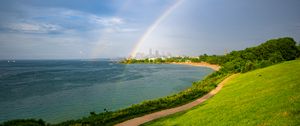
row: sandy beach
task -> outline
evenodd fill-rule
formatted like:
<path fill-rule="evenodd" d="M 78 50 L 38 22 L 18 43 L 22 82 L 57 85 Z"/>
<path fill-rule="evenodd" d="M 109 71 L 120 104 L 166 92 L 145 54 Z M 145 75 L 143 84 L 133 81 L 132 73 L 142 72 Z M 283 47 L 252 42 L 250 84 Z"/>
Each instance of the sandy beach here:
<path fill-rule="evenodd" d="M 169 64 L 177 64 L 188 65 L 197 66 L 204 67 L 208 67 L 216 71 L 217 71 L 221 68 L 220 67 L 219 65 L 212 64 L 205 62 L 194 63 L 192 62 L 184 62 L 180 63 L 174 62 Z"/>

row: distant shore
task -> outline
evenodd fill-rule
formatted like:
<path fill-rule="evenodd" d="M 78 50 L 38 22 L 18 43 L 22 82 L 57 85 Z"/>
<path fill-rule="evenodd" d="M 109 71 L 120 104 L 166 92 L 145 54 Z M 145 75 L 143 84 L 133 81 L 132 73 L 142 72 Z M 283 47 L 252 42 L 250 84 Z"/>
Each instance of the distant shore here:
<path fill-rule="evenodd" d="M 189 65 L 194 66 L 207 67 L 213 69 L 213 70 L 218 71 L 221 67 L 218 65 L 212 64 L 205 62 L 194 63 L 190 62 L 173 62 L 169 64 L 176 64 Z"/>

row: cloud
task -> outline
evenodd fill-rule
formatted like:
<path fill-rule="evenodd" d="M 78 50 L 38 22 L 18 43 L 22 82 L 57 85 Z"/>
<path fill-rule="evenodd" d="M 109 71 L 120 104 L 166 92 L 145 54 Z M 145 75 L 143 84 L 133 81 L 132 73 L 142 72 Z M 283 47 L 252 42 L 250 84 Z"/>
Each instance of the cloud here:
<path fill-rule="evenodd" d="M 83 12 L 81 11 L 68 9 L 62 8 L 51 8 L 52 13 L 53 12 L 56 12 L 56 16 L 61 17 L 59 18 L 70 19 L 83 20 L 87 22 L 85 23 L 89 23 L 95 25 L 95 24 L 101 26 L 108 26 L 106 27 L 120 25 L 126 24 L 125 20 L 123 18 L 115 16 L 101 16 L 90 13 Z"/>
<path fill-rule="evenodd" d="M 126 22 L 126 19 L 116 16 L 100 16 L 93 14 L 80 11 L 67 9 L 63 9 L 63 12 L 60 8 L 60 12 L 59 10 L 61 17 L 62 17 L 66 19 L 71 19 L 73 18 L 78 20 L 82 20 L 86 23 L 84 25 L 87 27 L 91 26 L 91 29 L 98 29 L 96 30 L 102 29 L 103 32 L 108 33 L 119 33 L 130 32 L 134 32 L 138 31 L 138 29 L 131 26 L 130 27 L 130 22 Z M 52 11 L 54 10 L 53 8 Z"/>
<path fill-rule="evenodd" d="M 139 29 L 131 28 L 126 28 L 114 27 L 111 27 L 103 29 L 103 32 L 106 33 L 121 33 L 134 32 L 139 31 Z"/>
<path fill-rule="evenodd" d="M 139 29 L 130 27 L 128 22 L 126 22 L 124 18 L 119 17 L 115 16 L 105 17 L 83 12 L 71 10 L 67 10 L 69 11 L 64 11 L 62 15 L 64 15 L 66 19 L 71 17 L 79 19 L 86 20 L 89 25 L 93 27 L 91 28 L 97 29 L 101 28 L 104 33 L 118 33 L 131 32 L 135 32 Z"/>
<path fill-rule="evenodd" d="M 139 31 L 139 29 L 133 28 L 124 28 L 119 30 L 122 32 L 132 32 Z"/>
<path fill-rule="evenodd" d="M 85 12 L 81 11 L 64 8 L 37 8 L 30 6 L 23 6 L 19 8 L 22 14 L 27 16 L 19 17 L 15 17 L 10 20 L 0 20 L 0 28 L 3 32 L 7 31 L 11 32 L 26 33 L 42 33 L 46 34 L 48 33 L 67 34 L 71 31 L 80 33 L 94 31 L 101 31 L 107 33 L 116 33 L 133 32 L 138 31 L 134 28 L 124 18 L 117 16 L 103 16 Z"/>
<path fill-rule="evenodd" d="M 76 10 L 74 10 L 63 8 L 52 8 L 48 10 L 51 10 L 52 12 L 56 12 L 56 16 L 67 19 L 74 18 L 88 21 L 90 23 L 96 24 L 104 26 L 113 26 L 118 25 L 125 24 L 125 22 L 123 18 L 115 16 L 107 16 L 109 17 L 95 15 L 95 14 L 88 13 Z"/>
<path fill-rule="evenodd" d="M 87 58 L 100 57 L 108 57 L 122 55 L 131 48 L 131 43 L 133 43 L 139 34 L 137 31 L 142 30 L 136 28 L 144 28 L 138 23 L 130 17 L 114 15 L 103 15 L 96 13 L 59 7 L 38 7 L 27 5 L 22 5 L 22 7 L 14 8 L 18 12 L 11 12 L 5 16 L 0 11 L 0 16 L 5 17 L 5 20 L 0 18 L 0 45 L 2 45 L 0 48 L 0 58 L 8 58 L 12 56 L 19 58 L 56 58 L 65 57 L 69 58 L 76 57 L 83 57 Z M 118 49 L 122 47 L 122 51 Z M 95 54 L 93 50 L 97 50 Z"/>
<path fill-rule="evenodd" d="M 113 26 L 120 25 L 126 23 L 123 21 L 125 20 L 119 17 L 101 17 L 94 15 L 90 15 L 89 18 L 91 22 L 96 23 L 100 25 L 107 26 Z"/>
<path fill-rule="evenodd" d="M 58 25 L 46 23 L 39 23 L 36 22 L 32 23 L 12 23 L 6 26 L 8 27 L 5 27 L 12 31 L 27 33 L 49 33 L 58 32 L 62 30 L 62 27 Z"/>

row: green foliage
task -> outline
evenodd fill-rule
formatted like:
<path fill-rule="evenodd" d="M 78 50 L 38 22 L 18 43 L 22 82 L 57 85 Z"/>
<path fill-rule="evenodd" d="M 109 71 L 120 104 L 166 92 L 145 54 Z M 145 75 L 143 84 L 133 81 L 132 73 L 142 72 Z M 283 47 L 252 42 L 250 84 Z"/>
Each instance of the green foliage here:
<path fill-rule="evenodd" d="M 299 81 L 300 69 L 300 60 L 295 60 L 293 61 L 289 61 L 262 69 L 257 70 L 238 75 L 228 81 L 220 92 L 212 98 L 204 103 L 190 110 L 159 119 L 145 124 L 143 125 L 164 126 L 178 126 L 182 125 L 193 126 L 262 126 L 266 125 L 271 126 L 300 126 L 300 85 Z"/>
<path fill-rule="evenodd" d="M 45 120 L 44 122 L 42 119 L 37 120 L 33 119 L 15 119 L 17 120 L 13 120 L 5 122 L 1 125 L 0 126 L 46 126 Z"/>
<path fill-rule="evenodd" d="M 238 73 L 239 72 L 245 72 L 259 68 L 261 68 L 284 61 L 293 60 L 297 58 L 299 56 L 300 52 L 297 47 L 295 41 L 291 38 L 287 37 L 285 38 L 273 39 L 266 42 L 256 47 L 248 48 L 244 50 L 238 51 L 233 51 L 230 53 L 226 55 L 218 62 L 217 63 L 223 66 L 223 70 L 225 71 Z M 208 62 L 212 63 L 213 62 L 207 61 Z"/>
<path fill-rule="evenodd" d="M 300 50 L 299 52 L 300 45 L 296 46 L 296 42 L 292 38 L 286 37 L 284 38 L 272 39 L 260 45 L 255 47 L 247 48 L 244 50 L 237 51 L 233 51 L 226 55 L 214 55 L 210 56 L 206 54 L 202 55 L 198 57 L 174 57 L 163 59 L 160 58 L 151 60 L 147 59 L 139 59 L 141 60 L 134 59 L 128 59 L 121 62 L 123 63 L 161 63 L 184 62 L 208 62 L 208 63 L 221 65 L 223 69 L 221 70 L 228 72 L 232 72 L 236 73 L 241 72 L 245 72 L 259 68 L 265 67 L 274 64 L 279 63 L 283 61 L 293 60 L 300 56 Z"/>
<path fill-rule="evenodd" d="M 297 47 L 299 51 L 300 51 L 300 42 Z M 298 57 L 300 57 L 300 52 L 298 53 Z"/>
<path fill-rule="evenodd" d="M 210 56 L 206 54 L 202 55 L 198 57 L 174 57 L 163 59 L 160 58 L 151 60 L 147 59 L 139 59 L 141 60 L 133 59 L 128 59 L 121 62 L 123 63 L 161 63 L 184 62 L 208 62 L 208 63 L 221 65 L 222 67 L 221 71 L 226 72 L 232 73 L 245 72 L 256 69 L 261 68 L 284 61 L 293 60 L 300 56 L 300 50 L 299 52 L 300 45 L 296 46 L 296 42 L 292 38 L 286 37 L 284 38 L 272 39 L 260 45 L 255 47 L 247 48 L 244 50 L 237 51 L 233 51 L 226 55 L 214 55 Z"/>

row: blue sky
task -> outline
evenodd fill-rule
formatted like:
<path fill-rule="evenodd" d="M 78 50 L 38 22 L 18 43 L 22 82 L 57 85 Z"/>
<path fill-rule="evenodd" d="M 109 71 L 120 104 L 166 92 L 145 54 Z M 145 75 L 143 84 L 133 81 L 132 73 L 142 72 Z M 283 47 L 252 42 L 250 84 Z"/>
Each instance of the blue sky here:
<path fill-rule="evenodd" d="M 177 2 L 176 0 L 65 0 L 53 0 L 49 1 L 33 0 L 2 0 L 0 7 L 0 59 L 73 59 L 104 58 L 122 57 L 129 56 L 132 51 L 139 40 L 153 24 Z M 210 54 L 222 54 L 226 51 L 237 50 L 247 47 L 257 45 L 271 38 L 283 37 L 288 36 L 293 37 L 296 41 L 300 41 L 300 0 L 294 0 L 200 0 L 182 0 L 180 4 L 174 8 L 165 16 L 139 46 L 137 51 L 147 53 L 150 48 L 165 53 L 170 53 L 174 55 L 190 55 L 194 56 L 205 53 Z"/>

